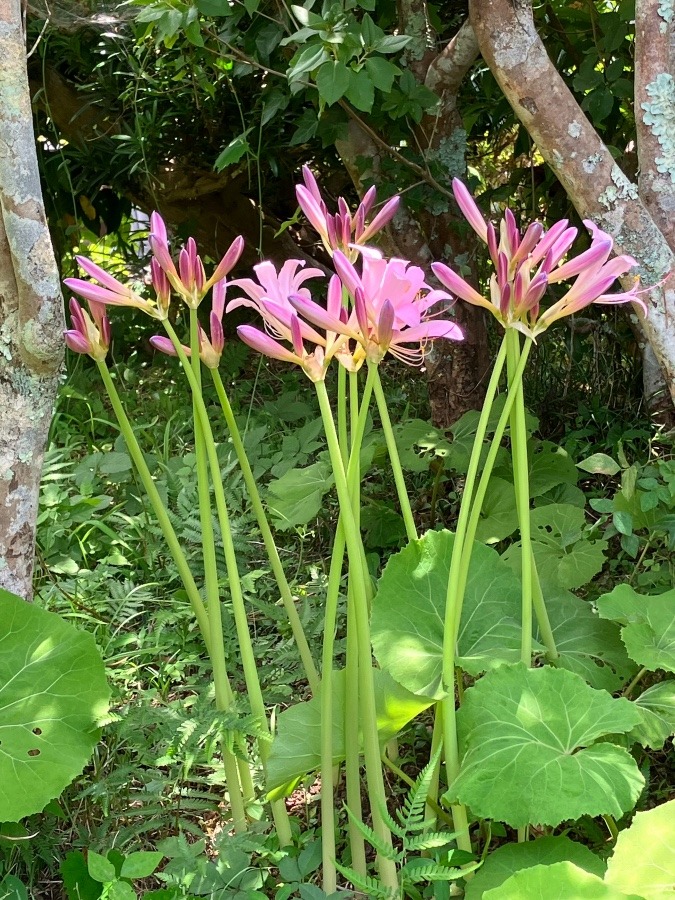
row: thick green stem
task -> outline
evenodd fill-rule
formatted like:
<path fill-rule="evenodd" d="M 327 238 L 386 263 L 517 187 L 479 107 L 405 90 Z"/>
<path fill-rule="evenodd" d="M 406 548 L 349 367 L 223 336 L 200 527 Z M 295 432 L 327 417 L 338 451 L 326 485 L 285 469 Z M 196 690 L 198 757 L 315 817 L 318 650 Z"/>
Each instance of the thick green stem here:
<path fill-rule="evenodd" d="M 369 373 L 374 371 L 374 391 L 391 465 L 407 536 L 409 541 L 417 540 L 417 532 L 406 487 L 395 438 L 381 381 L 377 364 L 368 362 Z"/>
<path fill-rule="evenodd" d="M 385 846 L 392 846 L 391 834 L 380 811 L 386 808 L 386 796 L 380 756 L 374 689 L 366 580 L 369 574 L 363 570 L 361 543 L 354 519 L 351 497 L 329 400 L 324 382 L 317 382 L 316 388 L 337 490 L 345 536 L 350 569 L 350 585 L 353 590 L 359 652 L 359 692 L 365 763 L 373 826 L 375 832 Z M 382 854 L 377 854 L 380 876 L 385 887 L 398 891 L 398 881 L 395 863 Z M 356 453 L 359 449 L 354 442 L 351 453 Z"/>
<path fill-rule="evenodd" d="M 344 724 L 345 742 L 345 772 L 347 805 L 352 815 L 348 820 L 349 843 L 352 859 L 352 867 L 362 876 L 367 874 L 365 842 L 363 835 L 357 826 L 357 821 L 363 821 L 361 790 L 361 744 L 359 706 L 359 659 L 358 632 L 354 607 L 353 591 L 348 588 L 347 612 L 346 659 L 345 684 L 345 720 Z"/>
<path fill-rule="evenodd" d="M 320 686 L 320 680 L 295 604 L 291 590 L 286 577 L 258 489 L 244 446 L 239 429 L 220 375 L 217 369 L 212 369 L 211 372 L 225 420 L 245 483 L 251 505 L 261 532 L 271 566 L 301 659 L 312 694 L 316 694 Z"/>
<path fill-rule="evenodd" d="M 123 436 L 130 454 L 138 472 L 184 585 L 204 639 L 215 673 L 212 650 L 213 644 L 209 618 L 180 544 L 131 426 L 105 362 L 96 362 L 109 396 Z M 246 832 L 247 824 L 236 759 L 223 744 L 222 751 L 227 790 L 229 795 L 235 831 Z M 227 709 L 232 701 L 232 691 L 225 671 L 225 677 L 220 683 L 221 709 Z"/>
<path fill-rule="evenodd" d="M 346 369 L 342 366 L 338 366 L 337 414 L 339 443 L 343 464 L 346 469 L 349 454 L 348 416 L 347 405 L 347 374 Z"/>
<path fill-rule="evenodd" d="M 201 392 L 200 384 L 171 324 L 165 320 L 164 325 L 173 343 L 191 387 L 197 420 L 202 431 L 211 475 L 222 539 L 236 629 L 248 695 L 252 713 L 259 720 L 262 727 L 269 731 L 269 724 L 258 677 L 256 662 L 251 640 L 233 543 L 229 518 L 221 477 L 219 462 L 208 416 Z M 271 806 L 280 845 L 285 847 L 292 842 L 290 824 L 283 800 L 273 802 Z M 259 743 L 259 752 L 264 769 L 269 751 L 268 742 L 262 739 Z"/>
<path fill-rule="evenodd" d="M 533 608 L 532 591 L 532 573 L 533 561 L 531 536 L 529 474 L 529 465 L 527 449 L 527 435 L 522 377 L 516 381 L 515 376 L 521 354 L 519 333 L 513 329 L 506 331 L 507 345 L 507 363 L 510 391 L 515 391 L 515 401 L 510 418 L 510 431 L 514 482 L 521 546 L 521 660 L 527 667 L 531 667 L 532 649 Z"/>

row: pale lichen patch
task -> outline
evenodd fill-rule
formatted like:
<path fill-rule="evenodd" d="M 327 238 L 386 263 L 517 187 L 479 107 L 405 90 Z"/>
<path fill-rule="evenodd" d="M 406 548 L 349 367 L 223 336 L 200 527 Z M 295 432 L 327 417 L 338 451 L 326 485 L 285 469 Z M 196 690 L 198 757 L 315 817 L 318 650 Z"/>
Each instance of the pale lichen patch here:
<path fill-rule="evenodd" d="M 569 124 L 567 130 L 569 135 L 573 138 L 577 138 L 581 135 L 582 129 L 582 125 L 575 120 Z"/>
<path fill-rule="evenodd" d="M 584 171 L 588 174 L 592 174 L 603 157 L 600 153 L 596 153 L 586 158 L 582 161 L 582 167 Z"/>
<path fill-rule="evenodd" d="M 658 173 L 670 175 L 671 180 L 675 185 L 675 80 L 670 73 L 660 73 L 655 80 L 646 86 L 646 91 L 652 101 L 641 105 L 644 112 L 644 122 L 651 130 L 657 139 L 663 155 L 655 159 L 655 163 Z"/>

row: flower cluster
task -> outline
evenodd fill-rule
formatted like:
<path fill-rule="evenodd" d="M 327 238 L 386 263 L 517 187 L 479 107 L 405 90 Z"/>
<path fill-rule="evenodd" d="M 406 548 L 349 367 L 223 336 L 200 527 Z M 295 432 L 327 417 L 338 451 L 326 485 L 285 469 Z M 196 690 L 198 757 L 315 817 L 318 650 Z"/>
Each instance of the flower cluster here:
<path fill-rule="evenodd" d="M 588 220 L 584 222 L 592 237 L 591 247 L 579 255 L 563 262 L 577 235 L 577 230 L 562 219 L 546 232 L 540 222 L 532 222 L 521 236 L 512 212 L 507 208 L 499 227 L 499 237 L 493 224 L 486 222 L 473 198 L 461 181 L 454 179 L 452 188 L 459 207 L 473 229 L 487 245 L 495 270 L 490 280 L 490 300 L 484 297 L 444 263 L 432 263 L 432 270 L 441 283 L 457 297 L 489 310 L 505 328 L 514 328 L 534 339 L 558 319 L 578 312 L 592 303 L 611 304 L 634 302 L 641 306 L 646 314 L 646 307 L 637 295 L 637 283 L 630 291 L 611 294 L 606 293 L 617 278 L 625 274 L 638 263 L 629 255 L 621 255 L 609 260 L 613 245 L 612 238 Z M 549 285 L 573 279 L 574 281 L 564 296 L 542 313 L 540 303 Z"/>

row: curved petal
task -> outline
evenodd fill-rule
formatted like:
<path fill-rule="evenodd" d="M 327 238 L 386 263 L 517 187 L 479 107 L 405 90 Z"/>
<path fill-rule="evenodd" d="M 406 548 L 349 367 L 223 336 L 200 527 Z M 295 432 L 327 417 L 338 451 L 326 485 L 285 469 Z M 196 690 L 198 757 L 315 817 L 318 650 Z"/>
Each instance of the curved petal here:
<path fill-rule="evenodd" d="M 291 362 L 302 365 L 303 360 L 295 354 L 263 332 L 260 331 L 252 326 L 242 325 L 237 328 L 238 335 L 242 341 L 252 348 L 265 355 L 283 361 Z"/>

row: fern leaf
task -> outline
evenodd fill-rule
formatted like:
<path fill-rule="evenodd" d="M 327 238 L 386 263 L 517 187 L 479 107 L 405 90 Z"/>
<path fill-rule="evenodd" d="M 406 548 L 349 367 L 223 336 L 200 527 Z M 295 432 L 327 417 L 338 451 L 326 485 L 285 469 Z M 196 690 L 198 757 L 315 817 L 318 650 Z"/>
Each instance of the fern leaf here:
<path fill-rule="evenodd" d="M 420 830 L 424 825 L 424 810 L 430 787 L 440 756 L 442 745 L 439 745 L 426 767 L 422 771 L 409 791 L 404 802 L 403 810 L 398 812 L 399 820 L 406 831 L 413 831 Z"/>
<path fill-rule="evenodd" d="M 450 832 L 429 832 L 411 837 L 405 839 L 405 852 L 423 851 L 445 846 L 456 839 L 457 834 Z"/>
<path fill-rule="evenodd" d="M 386 843 L 376 834 L 372 828 L 354 816 L 347 806 L 346 808 L 349 817 L 363 836 L 376 850 L 381 855 L 387 859 L 399 863 L 402 859 L 402 854 Z"/>
<path fill-rule="evenodd" d="M 401 880 L 416 883 L 434 881 L 452 881 L 464 877 L 467 873 L 467 869 L 451 868 L 431 860 L 423 858 L 416 858 L 407 863 L 400 871 Z"/>
<path fill-rule="evenodd" d="M 396 900 L 396 896 L 394 892 L 386 888 L 375 878 L 368 876 L 362 876 L 347 866 L 343 866 L 336 862 L 336 867 L 339 872 L 352 883 L 357 890 L 362 892 L 371 900 Z"/>

